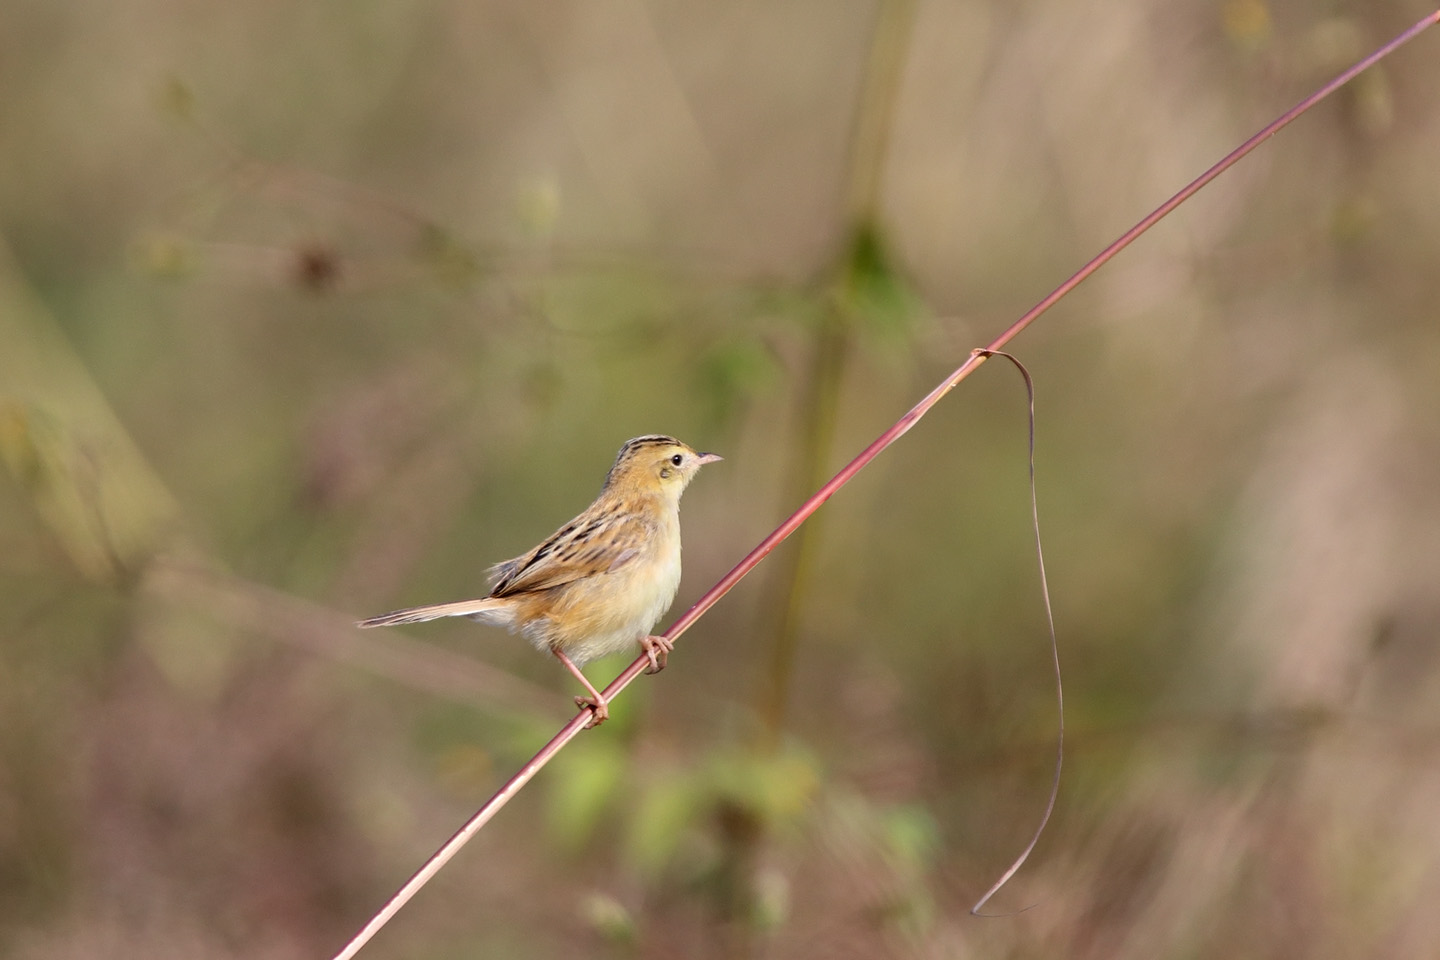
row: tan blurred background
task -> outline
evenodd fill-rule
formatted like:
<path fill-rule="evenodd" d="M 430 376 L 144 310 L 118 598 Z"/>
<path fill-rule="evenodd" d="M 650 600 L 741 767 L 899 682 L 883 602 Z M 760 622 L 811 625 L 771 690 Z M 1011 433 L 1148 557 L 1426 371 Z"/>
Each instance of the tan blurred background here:
<path fill-rule="evenodd" d="M 793 3 L 489 2 L 184 3 L 8 0 L 0 33 L 0 491 L 0 952 L 19 958 L 327 958 L 568 714 L 569 677 L 512 636 L 459 621 L 361 635 L 351 621 L 401 605 L 475 596 L 488 563 L 519 553 L 587 503 L 626 437 L 667 431 L 727 457 L 692 486 L 683 509 L 687 565 L 677 615 L 825 478 L 957 365 L 1127 226 L 1286 107 L 1426 12 L 1419 0 Z M 1048 790 L 1056 715 L 1028 516 L 1023 389 L 1011 370 L 988 364 L 688 633 L 664 675 L 642 681 L 510 806 L 366 950 L 369 957 L 1425 957 L 1440 952 L 1440 328 L 1436 325 L 1440 237 L 1440 30 L 1353 83 L 1182 209 L 1014 343 L 1039 380 L 1039 500 L 1067 683 L 1068 758 L 1059 809 L 1033 858 L 991 908 L 1023 915 L 978 921 L 965 912 L 1030 837 Z"/>

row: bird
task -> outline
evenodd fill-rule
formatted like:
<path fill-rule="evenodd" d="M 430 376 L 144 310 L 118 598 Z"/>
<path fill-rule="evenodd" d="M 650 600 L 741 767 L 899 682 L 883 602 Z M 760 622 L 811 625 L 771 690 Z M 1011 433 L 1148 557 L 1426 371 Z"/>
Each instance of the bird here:
<path fill-rule="evenodd" d="M 581 671 L 586 662 L 623 650 L 637 642 L 651 663 L 645 672 L 655 674 L 665 667 L 674 641 L 649 633 L 673 601 L 681 578 L 681 542 L 678 506 L 683 492 L 702 466 L 724 459 L 715 453 L 699 452 L 671 436 L 655 434 L 629 439 L 620 449 L 596 500 L 585 510 L 526 553 L 490 567 L 490 592 L 485 597 L 402 609 L 357 622 L 363 628 L 410 624 L 448 617 L 465 617 L 522 634 L 533 646 L 556 657 L 585 688 L 589 696 L 575 698 L 576 706 L 592 710 L 591 727 L 608 718 L 608 702 Z"/>

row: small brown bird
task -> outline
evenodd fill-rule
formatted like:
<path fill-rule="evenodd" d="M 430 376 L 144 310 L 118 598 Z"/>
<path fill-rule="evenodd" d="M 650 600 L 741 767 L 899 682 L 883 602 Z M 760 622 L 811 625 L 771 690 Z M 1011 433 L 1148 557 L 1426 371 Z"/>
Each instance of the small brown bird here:
<path fill-rule="evenodd" d="M 624 443 L 597 498 L 587 509 L 529 552 L 490 568 L 492 592 L 483 598 L 404 609 L 359 622 L 361 628 L 422 622 L 443 617 L 464 616 L 522 633 L 538 650 L 550 652 L 564 664 L 591 695 L 575 698 L 578 705 L 592 708 L 592 726 L 608 718 L 608 703 L 580 670 L 585 663 L 638 642 L 651 664 L 647 674 L 662 670 L 674 643 L 649 632 L 673 601 L 681 576 L 681 542 L 678 508 L 683 491 L 702 465 L 723 459 L 713 453 L 699 453 L 673 437 L 649 434 Z"/>

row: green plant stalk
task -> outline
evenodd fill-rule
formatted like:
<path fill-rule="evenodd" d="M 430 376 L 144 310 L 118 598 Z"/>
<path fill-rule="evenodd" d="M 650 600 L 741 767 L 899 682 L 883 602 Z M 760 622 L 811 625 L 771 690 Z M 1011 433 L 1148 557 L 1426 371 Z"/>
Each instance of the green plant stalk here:
<path fill-rule="evenodd" d="M 905 57 L 909 46 L 916 5 L 914 0 L 889 0 L 878 8 L 860 102 L 851 139 L 847 205 L 850 219 L 839 266 L 841 285 L 849 282 L 850 259 L 858 231 L 875 228 L 885 161 Z M 801 421 L 796 457 L 792 460 L 787 495 L 797 501 L 824 482 L 824 469 L 832 453 L 845 360 L 849 350 L 848 317 L 832 302 L 817 325 L 807 380 L 807 390 L 800 405 Z M 795 547 L 779 559 L 780 567 L 773 577 L 762 621 L 772 625 L 761 633 L 773 637 L 768 667 L 757 702 L 761 749 L 774 750 L 783 730 L 808 580 L 819 532 L 813 524 L 801 534 Z"/>
<path fill-rule="evenodd" d="M 769 664 L 758 701 L 762 750 L 772 751 L 777 748 L 784 725 L 798 642 L 799 627 L 820 528 L 814 522 L 801 532 L 794 547 L 779 558 L 780 569 L 773 575 L 766 619 L 774 626 L 761 632 L 772 637 Z M 840 318 L 828 312 L 815 337 L 806 393 L 801 408 L 799 453 L 794 460 L 787 498 L 794 503 L 823 482 L 825 466 L 832 452 L 848 339 Z"/>
<path fill-rule="evenodd" d="M 860 103 L 852 136 L 851 165 L 848 175 L 848 207 L 853 223 L 873 222 L 880 207 L 879 197 L 900 84 L 900 79 L 911 39 L 917 0 L 887 0 L 878 10 Z"/>

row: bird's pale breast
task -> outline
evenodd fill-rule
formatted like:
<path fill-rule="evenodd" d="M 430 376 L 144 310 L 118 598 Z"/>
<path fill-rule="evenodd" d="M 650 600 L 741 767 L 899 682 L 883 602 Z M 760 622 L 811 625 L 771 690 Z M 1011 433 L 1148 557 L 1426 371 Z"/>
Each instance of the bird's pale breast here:
<path fill-rule="evenodd" d="M 637 640 L 648 634 L 672 603 L 682 576 L 678 510 L 666 518 L 638 557 L 611 572 L 590 576 L 559 588 L 564 594 L 552 597 L 546 613 L 522 627 L 525 636 L 539 649 L 559 648 L 578 665 L 614 653 L 636 649 Z"/>

